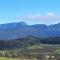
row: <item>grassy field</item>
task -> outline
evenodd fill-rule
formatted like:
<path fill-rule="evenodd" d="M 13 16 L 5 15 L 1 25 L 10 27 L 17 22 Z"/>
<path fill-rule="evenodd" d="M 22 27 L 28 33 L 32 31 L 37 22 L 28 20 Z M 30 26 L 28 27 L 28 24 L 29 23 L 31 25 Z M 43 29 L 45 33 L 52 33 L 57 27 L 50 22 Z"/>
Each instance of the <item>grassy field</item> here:
<path fill-rule="evenodd" d="M 22 60 L 24 59 L 12 58 L 0 57 L 0 60 Z"/>
<path fill-rule="evenodd" d="M 25 59 L 13 58 L 1 57 L 0 56 L 0 60 L 37 60 L 35 59 Z"/>

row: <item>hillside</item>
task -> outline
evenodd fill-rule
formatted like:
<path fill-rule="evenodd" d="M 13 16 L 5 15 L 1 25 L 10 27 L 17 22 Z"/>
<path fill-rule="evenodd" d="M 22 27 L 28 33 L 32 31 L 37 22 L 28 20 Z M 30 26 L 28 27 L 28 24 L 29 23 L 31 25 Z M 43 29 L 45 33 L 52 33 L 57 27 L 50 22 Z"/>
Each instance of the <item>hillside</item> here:
<path fill-rule="evenodd" d="M 47 44 L 56 45 L 56 44 L 60 45 L 60 37 L 55 37 L 43 38 L 39 38 L 31 36 L 29 36 L 27 37 L 18 39 L 12 40 L 0 40 L 0 50 L 12 49 L 23 48 L 23 49 L 28 47 L 31 46 L 43 44 Z"/>
<path fill-rule="evenodd" d="M 59 37 L 60 35 L 60 26 L 59 28 L 60 24 L 60 23 L 51 25 L 40 24 L 30 25 L 25 24 L 27 23 L 22 22 L 18 22 L 16 23 L 12 23 L 4 24 L 0 24 L 0 40 L 4 40 L 17 39 L 22 38 L 28 36 L 42 37 Z"/>

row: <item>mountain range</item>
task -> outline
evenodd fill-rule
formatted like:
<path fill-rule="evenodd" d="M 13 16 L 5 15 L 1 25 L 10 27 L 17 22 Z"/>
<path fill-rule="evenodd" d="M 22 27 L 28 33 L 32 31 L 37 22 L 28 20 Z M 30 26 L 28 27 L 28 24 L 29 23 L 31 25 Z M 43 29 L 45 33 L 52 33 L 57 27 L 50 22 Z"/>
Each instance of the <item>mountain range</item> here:
<path fill-rule="evenodd" d="M 60 37 L 60 23 L 56 24 L 48 25 L 43 24 L 39 24 L 29 25 L 24 22 L 18 22 L 14 23 L 10 23 L 4 24 L 0 24 L 0 40 L 4 40 L 17 39 L 22 38 L 28 36 L 42 37 Z"/>

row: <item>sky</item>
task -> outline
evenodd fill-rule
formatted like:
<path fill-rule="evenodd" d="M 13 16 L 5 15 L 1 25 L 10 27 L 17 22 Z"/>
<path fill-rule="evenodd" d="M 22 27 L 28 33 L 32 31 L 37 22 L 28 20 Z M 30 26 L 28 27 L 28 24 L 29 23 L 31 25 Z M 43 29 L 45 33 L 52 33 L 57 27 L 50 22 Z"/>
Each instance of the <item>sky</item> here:
<path fill-rule="evenodd" d="M 60 0 L 0 0 L 0 24 L 8 23 L 15 22 L 26 22 L 26 23 L 31 25 L 32 24 L 49 24 L 47 25 L 51 24 L 60 23 Z"/>

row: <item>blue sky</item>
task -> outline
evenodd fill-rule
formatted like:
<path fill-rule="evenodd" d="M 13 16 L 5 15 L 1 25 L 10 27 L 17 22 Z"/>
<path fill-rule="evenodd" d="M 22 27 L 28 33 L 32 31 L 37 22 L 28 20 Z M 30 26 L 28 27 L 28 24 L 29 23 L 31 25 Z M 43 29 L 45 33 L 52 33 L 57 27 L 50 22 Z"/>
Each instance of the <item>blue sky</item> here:
<path fill-rule="evenodd" d="M 18 22 L 22 21 L 26 22 L 28 24 L 48 24 L 59 23 L 60 21 L 60 0 L 0 0 L 0 23 L 5 23 L 16 22 L 20 21 Z"/>

